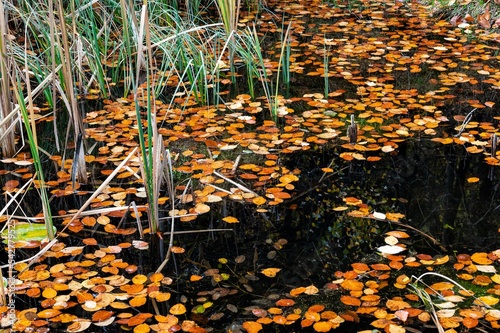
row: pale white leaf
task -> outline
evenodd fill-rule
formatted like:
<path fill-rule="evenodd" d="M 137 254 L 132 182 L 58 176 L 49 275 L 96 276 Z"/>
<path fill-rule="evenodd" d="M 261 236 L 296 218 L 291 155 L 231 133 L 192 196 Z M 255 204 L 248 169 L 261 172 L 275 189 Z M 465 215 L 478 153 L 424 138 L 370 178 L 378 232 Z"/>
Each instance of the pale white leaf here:
<path fill-rule="evenodd" d="M 497 272 L 495 267 L 491 265 L 476 265 L 477 270 L 484 273 L 495 273 Z"/>
<path fill-rule="evenodd" d="M 396 245 L 385 245 L 377 248 L 378 251 L 384 254 L 396 254 L 406 250 L 406 249 Z"/>

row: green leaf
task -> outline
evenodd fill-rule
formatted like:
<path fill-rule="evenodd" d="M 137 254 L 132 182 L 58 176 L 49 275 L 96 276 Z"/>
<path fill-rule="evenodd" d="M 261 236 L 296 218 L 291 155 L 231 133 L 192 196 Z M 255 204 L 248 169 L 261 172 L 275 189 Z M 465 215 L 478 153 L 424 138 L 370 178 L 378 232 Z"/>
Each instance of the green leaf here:
<path fill-rule="evenodd" d="M 14 232 L 14 236 L 12 240 L 15 242 L 20 241 L 41 241 L 48 238 L 46 228 L 44 224 L 36 223 L 16 223 L 13 228 Z M 2 231 L 1 235 L 3 239 L 3 243 L 7 244 L 8 238 L 8 228 L 6 228 Z M 57 231 L 55 227 L 53 227 L 54 233 Z"/>

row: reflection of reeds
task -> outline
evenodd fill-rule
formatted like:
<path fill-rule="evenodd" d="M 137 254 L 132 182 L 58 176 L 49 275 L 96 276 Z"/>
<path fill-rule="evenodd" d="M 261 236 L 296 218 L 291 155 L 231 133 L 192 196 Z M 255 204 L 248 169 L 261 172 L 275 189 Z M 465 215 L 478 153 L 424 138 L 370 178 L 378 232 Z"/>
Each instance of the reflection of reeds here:
<path fill-rule="evenodd" d="M 329 53 L 329 46 L 327 49 L 326 42 L 326 38 L 324 38 L 325 41 L 323 49 L 324 54 L 323 57 L 323 66 L 324 86 L 324 96 L 326 99 L 329 93 Z"/>

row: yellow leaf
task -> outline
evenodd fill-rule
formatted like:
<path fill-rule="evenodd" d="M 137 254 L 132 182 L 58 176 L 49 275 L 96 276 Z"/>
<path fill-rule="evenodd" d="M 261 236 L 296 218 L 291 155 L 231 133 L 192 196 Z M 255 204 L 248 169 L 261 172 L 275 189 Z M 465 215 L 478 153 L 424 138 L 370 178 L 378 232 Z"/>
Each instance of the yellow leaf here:
<path fill-rule="evenodd" d="M 252 201 L 255 205 L 260 206 L 258 205 L 262 205 L 266 203 L 266 199 L 264 197 L 260 196 L 259 197 L 255 197 Z"/>
<path fill-rule="evenodd" d="M 487 257 L 487 253 L 483 252 L 477 252 L 479 253 L 474 253 L 471 257 L 472 261 L 476 263 L 477 264 L 484 265 L 488 265 L 492 263 L 493 261 Z"/>
<path fill-rule="evenodd" d="M 132 279 L 133 284 L 140 285 L 144 284 L 146 282 L 148 278 L 145 275 L 139 274 L 135 276 Z"/>
<path fill-rule="evenodd" d="M 477 298 L 474 302 L 474 304 L 479 305 L 483 305 L 483 303 L 489 306 L 492 306 L 498 303 L 499 301 L 499 299 L 495 297 L 491 296 L 482 296 Z"/>
<path fill-rule="evenodd" d="M 492 276 L 491 279 L 491 280 L 497 284 L 500 284 L 500 274 L 496 274 Z"/>
<path fill-rule="evenodd" d="M 141 324 L 140 324 L 135 327 L 134 328 L 133 332 L 136 333 L 146 333 L 150 332 L 150 328 L 148 324 L 143 323 Z"/>
<path fill-rule="evenodd" d="M 237 218 L 230 216 L 228 216 L 222 219 L 222 220 L 226 222 L 227 223 L 239 223 L 239 220 Z"/>
<path fill-rule="evenodd" d="M 186 308 L 183 304 L 179 303 L 177 303 L 170 308 L 169 312 L 173 315 L 181 315 L 185 313 L 186 313 Z"/>
<path fill-rule="evenodd" d="M 286 174 L 279 178 L 280 182 L 284 184 L 287 184 L 294 181 L 298 181 L 298 177 L 296 175 L 292 174 Z"/>

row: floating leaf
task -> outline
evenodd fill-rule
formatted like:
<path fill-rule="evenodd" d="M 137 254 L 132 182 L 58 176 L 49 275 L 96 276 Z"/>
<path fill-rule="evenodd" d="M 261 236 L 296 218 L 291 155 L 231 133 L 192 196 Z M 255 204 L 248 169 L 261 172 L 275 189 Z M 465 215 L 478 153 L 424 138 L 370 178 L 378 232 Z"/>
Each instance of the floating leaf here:
<path fill-rule="evenodd" d="M 177 303 L 170 308 L 169 312 L 173 315 L 181 315 L 185 313 L 186 313 L 186 307 L 181 303 Z"/>
<path fill-rule="evenodd" d="M 206 213 L 210 211 L 210 206 L 206 205 L 202 203 L 200 203 L 196 205 L 194 209 L 196 213 L 201 214 L 202 214 Z"/>
<path fill-rule="evenodd" d="M 499 299 L 493 296 L 480 296 L 482 297 L 478 297 L 474 302 L 474 304 L 478 305 L 482 305 L 485 304 L 489 306 L 491 306 L 496 305 L 499 301 Z"/>
<path fill-rule="evenodd" d="M 100 310 L 99 310 L 92 315 L 92 321 L 95 322 L 103 322 L 111 318 L 114 313 L 112 312 L 114 311 Z"/>
<path fill-rule="evenodd" d="M 245 321 L 242 325 L 243 328 L 249 333 L 256 333 L 262 330 L 262 324 L 259 323 L 254 321 Z"/>
<path fill-rule="evenodd" d="M 477 264 L 484 265 L 488 265 L 492 263 L 493 262 L 492 260 L 488 258 L 488 254 L 484 252 L 477 252 L 479 253 L 474 253 L 471 257 L 472 261 L 473 261 Z"/>
<path fill-rule="evenodd" d="M 195 282 L 200 280 L 204 277 L 203 276 L 195 275 L 191 275 L 190 277 L 190 281 L 193 282 Z"/>
<path fill-rule="evenodd" d="M 266 199 L 264 197 L 258 196 L 260 197 L 256 197 L 253 199 L 252 200 L 253 203 L 258 206 L 262 205 L 266 203 Z"/>
<path fill-rule="evenodd" d="M 312 285 L 308 286 L 307 286 L 305 291 L 304 292 L 305 294 L 310 295 L 316 295 L 319 291 L 319 290 L 316 286 Z"/>
<path fill-rule="evenodd" d="M 331 330 L 332 328 L 331 324 L 329 322 L 325 321 L 320 321 L 313 324 L 313 329 L 317 332 L 327 332 Z"/>
<path fill-rule="evenodd" d="M 475 183 L 479 181 L 480 179 L 477 177 L 469 177 L 468 179 L 467 177 L 467 182 L 470 183 Z"/>
<path fill-rule="evenodd" d="M 228 217 L 223 217 L 225 218 L 221 219 L 227 223 L 239 223 L 239 220 L 237 218 L 230 216 L 226 216 Z"/>
<path fill-rule="evenodd" d="M 16 242 L 23 241 L 42 241 L 47 238 L 47 232 L 45 224 L 35 223 L 16 223 L 13 228 L 15 232 L 13 233 L 14 237 L 12 241 Z M 8 234 L 7 236 L 8 230 L 6 227 L 1 234 L 4 243 L 7 244 Z M 53 232 L 56 233 L 57 229 L 53 226 Z"/>
<path fill-rule="evenodd" d="M 385 245 L 377 248 L 377 250 L 383 253 L 388 254 L 396 254 L 406 250 L 406 249 L 400 246 L 394 245 Z"/>
<path fill-rule="evenodd" d="M 266 268 L 261 271 L 261 273 L 268 277 L 273 278 L 277 275 L 277 273 L 281 271 L 281 268 Z"/>
<path fill-rule="evenodd" d="M 351 306 L 355 306 L 357 307 L 361 306 L 361 302 L 359 298 L 354 297 L 345 295 L 342 295 L 340 299 L 343 304 Z"/>
<path fill-rule="evenodd" d="M 392 236 L 393 236 L 397 238 L 407 238 L 411 237 L 405 232 L 401 231 L 390 231 L 385 234 Z"/>
<path fill-rule="evenodd" d="M 295 301 L 291 299 L 281 299 L 276 302 L 277 307 L 278 306 L 287 307 L 295 305 Z"/>
<path fill-rule="evenodd" d="M 37 313 L 38 318 L 49 319 L 57 316 L 61 314 L 61 311 L 53 309 L 45 309 L 47 310 L 43 310 Z"/>

